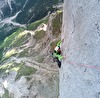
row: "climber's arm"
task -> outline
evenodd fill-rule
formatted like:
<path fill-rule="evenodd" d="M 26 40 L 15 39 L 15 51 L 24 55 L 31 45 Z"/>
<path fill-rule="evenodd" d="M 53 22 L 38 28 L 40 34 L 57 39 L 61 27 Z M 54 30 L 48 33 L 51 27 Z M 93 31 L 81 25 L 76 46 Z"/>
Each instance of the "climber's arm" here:
<path fill-rule="evenodd" d="M 57 46 L 60 46 L 61 42 L 63 42 L 65 40 L 63 39 L 61 40 L 57 43 Z"/>
<path fill-rule="evenodd" d="M 62 41 L 61 39 L 57 44 L 57 46 L 61 46 L 60 45 Z"/>

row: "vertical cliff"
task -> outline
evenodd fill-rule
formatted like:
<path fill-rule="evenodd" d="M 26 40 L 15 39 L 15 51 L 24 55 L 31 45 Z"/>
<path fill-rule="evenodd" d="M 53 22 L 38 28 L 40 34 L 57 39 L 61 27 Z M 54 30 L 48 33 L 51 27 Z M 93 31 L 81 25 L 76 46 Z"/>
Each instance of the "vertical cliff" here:
<path fill-rule="evenodd" d="M 64 38 L 64 43 L 63 41 L 62 46 L 63 56 L 65 57 L 62 62 L 62 67 L 60 70 L 60 98 L 100 98 L 100 53 L 99 55 L 100 51 L 100 0 L 65 0 L 64 5 L 63 25 L 63 31 L 62 38 Z"/>

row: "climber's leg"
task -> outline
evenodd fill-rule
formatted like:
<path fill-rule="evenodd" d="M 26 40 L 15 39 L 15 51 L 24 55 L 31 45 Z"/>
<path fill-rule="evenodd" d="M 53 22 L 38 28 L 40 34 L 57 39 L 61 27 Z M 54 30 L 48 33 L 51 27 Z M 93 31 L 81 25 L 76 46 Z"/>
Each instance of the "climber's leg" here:
<path fill-rule="evenodd" d="M 61 61 L 57 60 L 58 67 L 61 68 Z"/>

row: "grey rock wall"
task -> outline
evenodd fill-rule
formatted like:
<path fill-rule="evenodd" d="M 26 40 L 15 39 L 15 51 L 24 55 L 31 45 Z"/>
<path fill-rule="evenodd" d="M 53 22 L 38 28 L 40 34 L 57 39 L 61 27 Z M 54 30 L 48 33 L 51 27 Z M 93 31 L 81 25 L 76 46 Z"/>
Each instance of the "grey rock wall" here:
<path fill-rule="evenodd" d="M 64 3 L 64 8 L 63 23 L 63 27 L 62 40 L 64 37 L 64 43 L 63 41 L 62 46 L 63 56 L 65 57 L 62 62 L 62 67 L 60 70 L 60 98 L 100 98 L 100 0 L 65 0 Z"/>

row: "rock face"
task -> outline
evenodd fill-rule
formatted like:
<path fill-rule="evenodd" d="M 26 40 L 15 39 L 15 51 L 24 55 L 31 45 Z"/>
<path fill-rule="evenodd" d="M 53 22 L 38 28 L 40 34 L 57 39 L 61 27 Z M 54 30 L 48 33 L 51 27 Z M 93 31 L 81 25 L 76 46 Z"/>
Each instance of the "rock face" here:
<path fill-rule="evenodd" d="M 63 54 L 65 57 L 65 58 L 62 62 L 62 67 L 60 71 L 60 98 L 100 98 L 100 53 L 99 55 L 100 51 L 100 1 L 98 0 L 65 0 L 64 5 L 63 27 L 63 29 L 62 40 L 64 37 L 64 41 L 62 44 L 62 48 Z"/>

